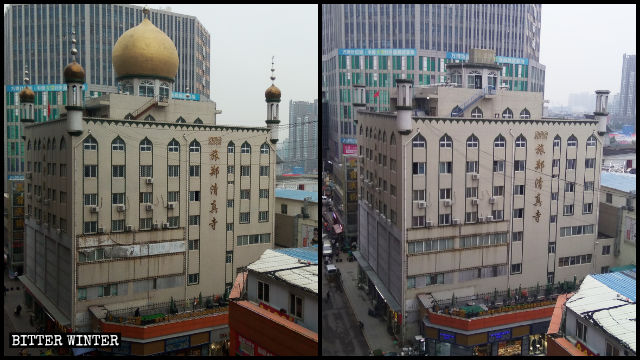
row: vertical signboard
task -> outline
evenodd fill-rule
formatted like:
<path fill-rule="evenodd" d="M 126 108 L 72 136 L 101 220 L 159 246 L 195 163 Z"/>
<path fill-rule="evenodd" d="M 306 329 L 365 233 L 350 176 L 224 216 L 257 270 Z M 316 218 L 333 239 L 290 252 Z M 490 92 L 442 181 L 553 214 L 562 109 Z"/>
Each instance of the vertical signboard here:
<path fill-rule="evenodd" d="M 345 243 L 350 245 L 357 239 L 357 218 L 358 206 L 357 183 L 357 156 L 350 156 L 346 158 L 346 164 L 345 168 L 346 172 L 346 195 L 345 210 L 347 221 L 346 220 Z M 357 150 L 357 145 L 348 145 L 346 144 L 342 146 L 352 146 L 356 148 L 352 154 L 356 154 Z"/>

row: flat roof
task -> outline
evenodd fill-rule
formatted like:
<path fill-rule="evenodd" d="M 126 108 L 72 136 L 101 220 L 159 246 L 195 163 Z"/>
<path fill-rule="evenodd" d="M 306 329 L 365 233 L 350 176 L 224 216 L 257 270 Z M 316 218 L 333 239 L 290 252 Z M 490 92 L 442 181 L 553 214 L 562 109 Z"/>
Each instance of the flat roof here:
<path fill-rule="evenodd" d="M 611 188 L 625 192 L 630 192 L 635 194 L 636 184 L 636 175 L 634 174 L 621 173 L 609 172 L 601 172 L 601 186 L 605 186 Z"/>
<path fill-rule="evenodd" d="M 274 249 L 274 251 L 293 257 L 306 261 L 309 261 L 314 264 L 318 264 L 318 247 L 319 246 L 315 245 L 310 247 L 292 248 L 284 248 Z"/>
<path fill-rule="evenodd" d="M 312 202 L 318 203 L 318 192 L 316 191 L 293 190 L 289 189 L 277 188 L 276 187 L 275 192 L 276 197 L 291 199 L 295 200 L 304 201 L 305 198 L 310 197 Z"/>
<path fill-rule="evenodd" d="M 629 271 L 604 274 L 588 275 L 584 280 L 579 289 L 574 296 L 567 300 L 566 307 L 571 310 L 603 331 L 609 334 L 633 351 L 636 352 L 636 314 L 635 291 L 635 270 Z"/>
<path fill-rule="evenodd" d="M 281 280 L 287 283 L 317 294 L 318 292 L 318 264 L 307 261 L 271 249 L 267 249 L 258 260 L 248 266 L 247 269 Z"/>

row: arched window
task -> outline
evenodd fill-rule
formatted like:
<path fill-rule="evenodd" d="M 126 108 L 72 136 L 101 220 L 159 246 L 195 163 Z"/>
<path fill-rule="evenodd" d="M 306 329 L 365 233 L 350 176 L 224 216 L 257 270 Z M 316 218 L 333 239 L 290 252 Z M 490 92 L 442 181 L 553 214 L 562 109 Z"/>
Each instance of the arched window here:
<path fill-rule="evenodd" d="M 426 140 L 421 134 L 417 134 L 413 139 L 413 147 L 416 148 L 425 148 L 426 146 Z"/>
<path fill-rule="evenodd" d="M 149 116 L 146 116 L 144 120 L 147 121 L 156 121 L 154 117 L 151 115 L 147 115 Z"/>
<path fill-rule="evenodd" d="M 180 144 L 175 139 L 171 139 L 173 140 L 168 144 L 168 152 L 179 152 L 180 150 Z"/>
<path fill-rule="evenodd" d="M 488 86 L 489 90 L 495 90 L 497 86 L 497 74 L 494 72 L 489 72 L 488 77 Z"/>
<path fill-rule="evenodd" d="M 375 139 L 380 141 L 381 139 L 381 130 L 378 130 L 377 137 Z"/>
<path fill-rule="evenodd" d="M 516 137 L 515 146 L 516 148 L 521 147 L 526 147 L 526 138 L 522 135 L 520 135 L 517 139 Z"/>
<path fill-rule="evenodd" d="M 520 118 L 523 119 L 530 119 L 530 114 L 529 110 L 525 108 L 520 113 Z"/>
<path fill-rule="evenodd" d="M 112 151 L 125 151 L 125 144 L 123 140 L 118 135 L 112 142 Z"/>
<path fill-rule="evenodd" d="M 597 140 L 595 136 L 593 135 L 591 135 L 587 140 L 586 144 L 588 148 L 589 147 L 595 147 L 597 144 Z"/>
<path fill-rule="evenodd" d="M 175 121 L 178 123 L 186 123 L 185 119 L 181 116 Z"/>
<path fill-rule="evenodd" d="M 561 137 L 558 135 L 557 134 L 554 138 L 553 145 L 554 149 L 556 147 L 560 147 L 561 145 Z"/>
<path fill-rule="evenodd" d="M 502 114 L 502 118 L 512 119 L 513 117 L 513 113 L 511 109 L 507 107 L 503 112 Z"/>
<path fill-rule="evenodd" d="M 260 153 L 263 154 L 269 154 L 269 145 L 266 143 L 265 143 L 261 145 L 260 149 Z"/>
<path fill-rule="evenodd" d="M 479 142 L 478 138 L 474 135 L 472 135 L 468 137 L 467 142 L 467 147 L 472 148 L 477 148 L 479 143 Z"/>
<path fill-rule="evenodd" d="M 480 72 L 478 71 L 472 71 L 466 76 L 468 77 L 467 84 L 467 88 L 474 89 L 482 89 L 482 76 Z"/>
<path fill-rule="evenodd" d="M 494 143 L 494 147 L 499 148 L 504 148 L 506 143 L 505 138 L 501 135 L 499 135 L 495 138 Z"/>
<path fill-rule="evenodd" d="M 471 115 L 471 117 L 474 118 L 483 118 L 483 114 L 482 110 L 478 107 L 476 107 L 472 110 Z"/>
<path fill-rule="evenodd" d="M 47 145 L 45 149 L 46 150 L 51 150 L 51 139 L 48 139 L 47 141 Z"/>
<path fill-rule="evenodd" d="M 61 138 L 60 146 L 60 150 L 62 150 L 66 149 L 66 143 L 64 137 Z"/>
<path fill-rule="evenodd" d="M 242 144 L 241 149 L 241 154 L 249 154 L 251 151 L 251 147 L 246 141 Z"/>
<path fill-rule="evenodd" d="M 451 113 L 451 117 L 463 117 L 463 110 L 459 106 L 455 106 L 452 110 Z"/>
<path fill-rule="evenodd" d="M 461 87 L 462 85 L 462 76 L 460 72 L 453 72 L 451 75 L 451 82 L 454 83 L 456 87 Z"/>
<path fill-rule="evenodd" d="M 153 81 L 147 80 L 142 80 L 139 86 L 139 96 L 153 97 L 154 95 L 154 86 Z"/>
<path fill-rule="evenodd" d="M 230 141 L 228 144 L 227 149 L 228 153 L 230 153 L 230 154 L 235 152 L 235 145 L 234 143 Z"/>
<path fill-rule="evenodd" d="M 194 124 L 203 124 L 203 122 L 199 117 L 194 120 Z"/>
<path fill-rule="evenodd" d="M 84 140 L 83 144 L 84 150 L 97 150 L 97 141 L 90 135 Z"/>
<path fill-rule="evenodd" d="M 189 151 L 192 153 L 199 153 L 201 149 L 200 143 L 196 140 L 194 140 L 190 143 L 189 147 Z"/>
<path fill-rule="evenodd" d="M 56 142 L 55 138 L 52 140 L 51 147 L 48 149 L 53 150 L 57 148 L 56 146 Z"/>
<path fill-rule="evenodd" d="M 29 139 L 27 145 L 27 150 L 31 150 L 31 142 Z"/>
<path fill-rule="evenodd" d="M 120 82 L 120 91 L 124 94 L 128 94 L 132 95 L 134 93 L 133 88 L 133 84 L 129 81 L 124 81 Z"/>
<path fill-rule="evenodd" d="M 34 150 L 40 150 L 40 146 L 41 142 L 39 138 L 37 142 L 36 149 Z"/>
<path fill-rule="evenodd" d="M 386 131 L 384 131 L 383 134 L 382 142 L 386 142 Z"/>
<path fill-rule="evenodd" d="M 165 99 L 169 97 L 169 84 L 166 82 L 161 82 L 159 88 L 159 94 L 161 98 L 164 97 Z"/>
<path fill-rule="evenodd" d="M 363 133 L 363 128 L 361 125 L 360 128 L 359 134 L 362 135 Z"/>
<path fill-rule="evenodd" d="M 140 151 L 143 152 L 151 152 L 152 150 L 152 145 L 151 141 L 147 138 L 146 138 L 142 140 L 140 144 Z"/>
<path fill-rule="evenodd" d="M 577 138 L 573 135 L 572 135 L 568 138 L 567 145 L 568 147 L 577 146 Z"/>
<path fill-rule="evenodd" d="M 396 145 L 396 140 L 395 135 L 396 134 L 392 133 L 390 139 L 390 145 Z"/>
<path fill-rule="evenodd" d="M 451 148 L 452 146 L 452 141 L 451 137 L 445 134 L 440 139 L 440 143 L 439 143 L 441 148 Z"/>

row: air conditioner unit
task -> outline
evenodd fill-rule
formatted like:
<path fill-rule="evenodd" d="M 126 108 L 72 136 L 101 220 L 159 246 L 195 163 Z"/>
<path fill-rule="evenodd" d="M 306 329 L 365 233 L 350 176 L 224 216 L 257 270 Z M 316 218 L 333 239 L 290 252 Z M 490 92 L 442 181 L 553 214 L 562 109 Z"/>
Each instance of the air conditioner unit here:
<path fill-rule="evenodd" d="M 472 180 L 479 180 L 479 174 L 475 173 L 473 173 L 472 176 Z"/>
<path fill-rule="evenodd" d="M 485 218 L 487 222 L 493 221 L 493 216 L 486 216 L 486 218 Z"/>
<path fill-rule="evenodd" d="M 175 207 L 175 203 L 168 203 L 167 206 L 168 209 L 174 209 Z"/>
<path fill-rule="evenodd" d="M 431 221 L 426 221 L 425 225 L 427 226 L 425 227 L 431 227 L 433 226 L 433 222 Z"/>
<path fill-rule="evenodd" d="M 632 206 L 626 206 L 626 210 L 630 211 L 634 211 L 634 207 Z"/>
<path fill-rule="evenodd" d="M 485 222 L 485 217 L 478 217 L 478 222 L 482 222 L 481 223 Z"/>
<path fill-rule="evenodd" d="M 452 205 L 452 201 L 449 199 L 445 200 L 443 200 L 443 205 L 446 207 L 450 207 Z"/>
<path fill-rule="evenodd" d="M 97 213 L 99 212 L 99 208 L 97 206 L 94 206 L 90 207 L 90 212 L 93 213 Z"/>
<path fill-rule="evenodd" d="M 39 225 L 41 224 L 41 220 L 39 218 L 37 221 L 36 219 L 36 224 Z"/>
<path fill-rule="evenodd" d="M 169 224 L 167 223 L 163 223 L 162 226 L 163 229 L 167 229 L 169 228 Z"/>
<path fill-rule="evenodd" d="M 104 233 L 105 231 L 104 232 L 104 227 L 98 227 L 98 231 L 96 232 L 100 233 Z"/>
<path fill-rule="evenodd" d="M 147 211 L 151 211 L 153 209 L 153 205 L 151 204 L 147 204 L 146 203 L 145 208 Z"/>
<path fill-rule="evenodd" d="M 124 205 L 118 205 L 117 207 L 117 211 L 120 212 L 124 212 L 126 210 L 126 206 Z"/>
<path fill-rule="evenodd" d="M 476 198 L 472 199 L 471 200 L 471 204 L 474 205 L 478 205 L 478 199 Z"/>
<path fill-rule="evenodd" d="M 153 229 L 157 229 L 156 230 L 160 228 L 160 225 L 156 223 L 154 224 L 153 225 Z"/>
<path fill-rule="evenodd" d="M 63 229 L 57 228 L 56 231 L 57 234 L 61 234 L 62 230 Z"/>
<path fill-rule="evenodd" d="M 126 225 L 126 231 L 133 231 L 133 226 L 131 225 Z"/>
<path fill-rule="evenodd" d="M 458 225 L 460 224 L 460 220 L 458 219 L 452 219 L 452 224 L 454 225 Z"/>
<path fill-rule="evenodd" d="M 45 199 L 43 202 L 44 205 L 46 206 L 50 205 L 50 199 Z"/>
<path fill-rule="evenodd" d="M 153 178 L 146 178 L 146 184 L 153 184 Z"/>
<path fill-rule="evenodd" d="M 426 202 L 424 201 L 419 201 L 417 202 L 418 208 L 426 208 Z"/>
<path fill-rule="evenodd" d="M 489 199 L 489 203 L 492 204 L 496 203 L 495 202 L 495 197 L 490 197 Z"/>
<path fill-rule="evenodd" d="M 25 175 L 26 179 L 31 179 L 32 177 L 32 172 L 26 172 Z"/>

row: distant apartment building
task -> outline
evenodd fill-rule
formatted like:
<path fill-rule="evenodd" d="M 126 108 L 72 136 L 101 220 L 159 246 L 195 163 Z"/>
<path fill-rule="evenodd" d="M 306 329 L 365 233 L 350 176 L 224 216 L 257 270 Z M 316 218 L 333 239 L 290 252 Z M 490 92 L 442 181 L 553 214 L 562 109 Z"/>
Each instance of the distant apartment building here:
<path fill-rule="evenodd" d="M 302 168 L 303 173 L 308 174 L 313 173 L 317 173 L 318 161 L 318 100 L 316 99 L 313 103 L 302 101 L 295 101 L 291 100 L 289 104 L 289 129 L 287 161 L 289 166 L 293 168 L 297 167 Z"/>
<path fill-rule="evenodd" d="M 598 264 L 597 273 L 605 273 L 615 266 L 636 265 L 636 174 L 602 172 L 601 177 L 599 220 L 598 234 L 611 239 L 611 241 L 599 244 L 596 250 L 609 257 L 608 263 Z"/>
<path fill-rule="evenodd" d="M 275 221 L 275 244 L 279 246 L 292 248 L 299 247 L 306 247 L 310 246 L 318 241 L 318 191 L 313 191 L 293 190 L 280 188 L 276 188 Z"/>
<path fill-rule="evenodd" d="M 636 110 L 636 55 L 631 55 L 623 54 L 622 74 L 619 99 L 617 117 L 621 124 L 635 124 Z"/>
<path fill-rule="evenodd" d="M 363 106 L 364 87 L 354 86 L 358 153 L 358 251 L 353 253 L 360 264 L 361 283 L 369 288 L 372 297 L 387 309 L 389 326 L 405 340 L 419 333 L 423 322 L 418 311 L 418 296 L 427 294 L 440 301 L 453 295 L 465 296 L 558 283 L 595 272 L 593 263 L 600 254 L 593 253 L 598 231 L 598 201 L 607 91 L 597 91 L 596 119 L 560 120 L 542 118 L 543 93 L 510 91 L 496 85 L 503 83 L 493 50 L 472 49 L 469 62 L 449 65 L 446 71 L 455 84 L 419 88 L 412 79 L 397 79 L 397 89 L 391 92 L 390 112 L 369 111 Z M 446 324 L 440 321 L 436 327 L 444 331 Z"/>

